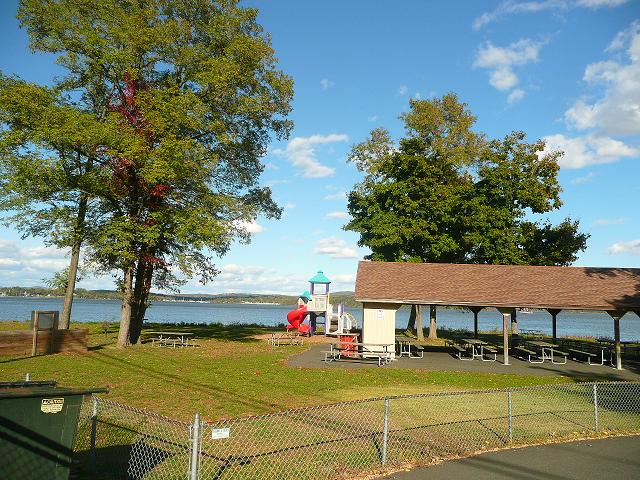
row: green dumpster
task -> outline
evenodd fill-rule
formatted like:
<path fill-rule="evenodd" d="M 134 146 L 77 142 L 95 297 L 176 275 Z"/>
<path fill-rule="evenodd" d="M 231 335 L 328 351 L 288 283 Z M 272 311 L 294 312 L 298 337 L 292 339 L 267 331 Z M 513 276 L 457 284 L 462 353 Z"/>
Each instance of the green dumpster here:
<path fill-rule="evenodd" d="M 65 480 L 69 478 L 78 419 L 84 395 L 100 392 L 106 392 L 106 389 L 78 389 L 59 387 L 52 381 L 45 382 L 0 382 L 0 479 L 40 480 L 44 479 Z"/>

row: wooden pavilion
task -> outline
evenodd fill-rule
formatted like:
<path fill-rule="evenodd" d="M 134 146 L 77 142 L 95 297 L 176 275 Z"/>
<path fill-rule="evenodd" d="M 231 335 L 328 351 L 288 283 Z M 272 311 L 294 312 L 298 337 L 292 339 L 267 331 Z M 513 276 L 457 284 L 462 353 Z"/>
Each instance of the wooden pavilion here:
<path fill-rule="evenodd" d="M 613 319 L 616 360 L 616 369 L 622 369 L 620 345 L 620 320 L 627 312 L 634 312 L 640 317 L 640 268 L 608 268 L 540 266 L 377 262 L 361 261 L 358 267 L 355 292 L 356 300 L 363 304 L 363 343 L 394 343 L 395 331 L 395 313 L 402 304 L 439 305 L 467 307 L 474 313 L 474 333 L 477 337 L 478 314 L 483 308 L 494 307 L 503 315 L 503 331 L 504 363 L 509 365 L 509 328 L 512 316 L 517 308 L 544 309 L 551 315 L 553 338 L 556 339 L 556 316 L 563 310 L 606 311 Z"/>

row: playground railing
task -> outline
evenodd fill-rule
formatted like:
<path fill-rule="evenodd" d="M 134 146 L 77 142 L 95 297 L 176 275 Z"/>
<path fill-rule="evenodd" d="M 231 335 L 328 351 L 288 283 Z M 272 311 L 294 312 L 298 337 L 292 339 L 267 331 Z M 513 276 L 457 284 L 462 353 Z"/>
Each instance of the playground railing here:
<path fill-rule="evenodd" d="M 211 422 L 202 420 L 198 414 L 192 423 L 181 422 L 98 398 L 86 403 L 80 423 L 77 448 L 80 468 L 94 472 L 92 478 L 155 479 L 330 479 L 350 477 L 410 465 L 424 465 L 499 448 L 610 435 L 640 433 L 640 383 L 581 383 L 518 388 L 395 396 L 304 408 L 264 415 Z"/>

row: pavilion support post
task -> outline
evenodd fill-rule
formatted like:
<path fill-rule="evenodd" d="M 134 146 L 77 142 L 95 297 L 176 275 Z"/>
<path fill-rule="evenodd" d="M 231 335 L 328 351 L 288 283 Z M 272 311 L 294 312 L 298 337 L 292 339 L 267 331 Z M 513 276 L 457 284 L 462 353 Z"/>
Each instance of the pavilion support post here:
<path fill-rule="evenodd" d="M 547 311 L 551 314 L 552 318 L 552 343 L 556 343 L 557 335 L 557 316 L 561 311 L 561 309 L 547 309 Z"/>
<path fill-rule="evenodd" d="M 504 365 L 509 365 L 509 329 L 511 317 L 513 310 L 512 308 L 501 308 L 497 310 L 499 310 L 503 317 L 503 351 Z"/>
<path fill-rule="evenodd" d="M 622 311 L 608 311 L 607 313 L 613 318 L 614 322 L 614 339 L 615 345 L 616 367 L 617 370 L 622 370 L 621 352 L 620 339 L 620 327 L 619 323 L 620 319 L 626 312 Z"/>
<path fill-rule="evenodd" d="M 511 316 L 511 334 L 514 335 L 519 335 L 519 331 L 517 317 L 517 310 L 513 308 Z"/>
<path fill-rule="evenodd" d="M 479 306 L 473 306 L 468 308 L 473 312 L 474 318 L 474 338 L 478 338 L 478 316 L 479 312 L 485 307 Z"/>

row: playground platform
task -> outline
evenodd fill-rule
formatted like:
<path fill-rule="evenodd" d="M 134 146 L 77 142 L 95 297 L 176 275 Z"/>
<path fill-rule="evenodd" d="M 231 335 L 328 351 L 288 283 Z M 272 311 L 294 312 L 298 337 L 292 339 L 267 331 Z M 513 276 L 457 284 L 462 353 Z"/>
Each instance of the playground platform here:
<path fill-rule="evenodd" d="M 548 362 L 541 364 L 533 364 L 521 359 L 510 357 L 510 365 L 502 365 L 502 355 L 497 355 L 497 361 L 493 362 L 473 361 L 462 361 L 445 351 L 426 351 L 423 358 L 398 358 L 388 366 L 378 367 L 377 363 L 355 359 L 344 360 L 326 363 L 322 351 L 327 349 L 326 343 L 314 344 L 307 350 L 289 358 L 288 365 L 295 367 L 331 369 L 384 368 L 406 369 L 432 371 L 454 371 L 543 376 L 560 376 L 601 381 L 640 381 L 640 364 L 623 361 L 624 370 L 617 370 L 607 365 L 599 366 L 586 364 L 570 360 L 564 365 L 559 365 Z"/>

